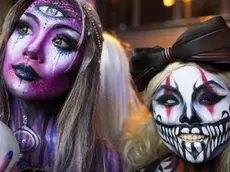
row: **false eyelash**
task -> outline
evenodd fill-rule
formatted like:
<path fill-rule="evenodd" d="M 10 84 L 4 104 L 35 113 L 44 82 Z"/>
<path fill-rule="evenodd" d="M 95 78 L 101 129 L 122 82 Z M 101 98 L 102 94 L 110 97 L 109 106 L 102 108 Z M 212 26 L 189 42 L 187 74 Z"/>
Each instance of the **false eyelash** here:
<path fill-rule="evenodd" d="M 58 38 L 64 41 L 65 41 L 65 42 L 71 49 L 72 50 L 77 50 L 78 41 L 77 41 L 69 36 L 64 34 L 57 34 L 56 38 Z"/>
<path fill-rule="evenodd" d="M 18 33 L 20 28 L 21 30 L 21 28 L 26 26 L 27 27 L 31 29 L 32 31 L 33 28 L 29 23 L 23 20 L 19 20 L 16 26 L 16 29 Z"/>

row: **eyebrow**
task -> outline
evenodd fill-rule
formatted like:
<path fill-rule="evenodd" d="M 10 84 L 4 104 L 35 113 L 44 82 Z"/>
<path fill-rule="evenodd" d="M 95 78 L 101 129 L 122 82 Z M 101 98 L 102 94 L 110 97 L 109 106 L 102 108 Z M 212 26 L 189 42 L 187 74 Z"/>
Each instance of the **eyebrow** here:
<path fill-rule="evenodd" d="M 33 18 L 33 21 L 34 19 L 36 23 L 39 24 L 39 22 L 38 18 L 34 15 L 30 13 L 26 12 L 23 14 L 29 17 Z"/>
<path fill-rule="evenodd" d="M 167 90 L 174 92 L 180 95 L 180 93 L 178 89 L 168 85 L 162 85 L 155 91 L 158 92 L 159 92 L 164 89 Z"/>
<path fill-rule="evenodd" d="M 56 24 L 51 28 L 54 29 L 58 29 L 63 28 L 71 30 L 78 33 L 79 34 L 80 34 L 76 29 L 72 28 L 72 27 L 65 24 L 62 24 L 58 23 L 60 24 Z"/>
<path fill-rule="evenodd" d="M 203 89 L 207 88 L 211 85 L 214 85 L 224 90 L 226 89 L 219 84 L 213 80 L 211 80 L 203 84 L 196 88 L 195 87 L 196 82 L 193 87 L 194 91 L 194 92 L 198 92 Z"/>

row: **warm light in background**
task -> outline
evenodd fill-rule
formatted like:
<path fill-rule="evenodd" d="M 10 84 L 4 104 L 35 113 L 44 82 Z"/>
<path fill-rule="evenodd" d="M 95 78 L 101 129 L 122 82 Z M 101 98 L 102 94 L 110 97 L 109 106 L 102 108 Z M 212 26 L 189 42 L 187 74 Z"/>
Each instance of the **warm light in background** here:
<path fill-rule="evenodd" d="M 184 3 L 187 3 L 193 1 L 191 0 L 183 0 Z"/>
<path fill-rule="evenodd" d="M 175 1 L 176 0 L 163 0 L 163 4 L 167 7 L 169 7 L 173 5 L 174 5 Z"/>

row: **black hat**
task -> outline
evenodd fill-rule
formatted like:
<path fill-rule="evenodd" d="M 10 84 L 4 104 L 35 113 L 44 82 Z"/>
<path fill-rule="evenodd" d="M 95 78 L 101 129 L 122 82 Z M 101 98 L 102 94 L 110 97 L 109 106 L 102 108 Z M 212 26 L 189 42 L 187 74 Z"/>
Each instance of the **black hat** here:
<path fill-rule="evenodd" d="M 210 64 L 225 63 L 230 64 L 230 29 L 227 25 L 224 19 L 220 16 L 211 19 L 205 22 L 195 26 L 184 32 L 170 48 L 163 48 L 159 46 L 156 46 L 152 48 L 138 48 L 134 49 L 134 54 L 131 58 L 130 64 L 131 72 L 134 81 L 137 87 L 138 91 L 143 91 L 147 86 L 149 82 L 156 74 L 160 72 L 169 64 L 176 61 L 185 61 L 200 62 Z"/>

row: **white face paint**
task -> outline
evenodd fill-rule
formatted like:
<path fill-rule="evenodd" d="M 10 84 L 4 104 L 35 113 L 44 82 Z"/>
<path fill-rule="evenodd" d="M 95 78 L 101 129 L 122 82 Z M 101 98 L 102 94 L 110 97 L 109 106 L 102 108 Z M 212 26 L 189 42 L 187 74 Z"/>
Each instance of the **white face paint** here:
<path fill-rule="evenodd" d="M 230 107 L 230 91 L 222 80 L 222 79 L 200 68 L 189 66 L 184 66 L 170 73 L 153 94 L 152 99 L 152 112 L 157 124 L 158 132 L 167 146 L 177 154 L 188 161 L 194 163 L 199 163 L 207 161 L 219 155 L 227 145 L 230 134 L 229 132 L 230 124 L 229 105 Z"/>

